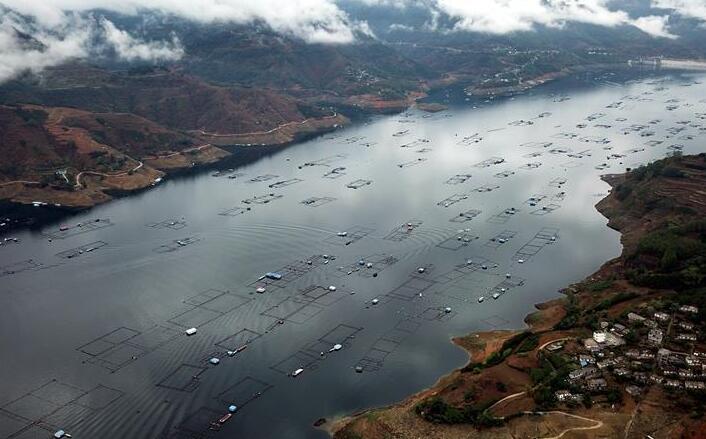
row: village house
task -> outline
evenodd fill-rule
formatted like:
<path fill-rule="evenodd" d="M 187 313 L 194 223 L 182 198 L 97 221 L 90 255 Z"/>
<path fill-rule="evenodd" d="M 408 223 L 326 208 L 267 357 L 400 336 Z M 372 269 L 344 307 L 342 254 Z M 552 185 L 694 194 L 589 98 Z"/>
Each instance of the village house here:
<path fill-rule="evenodd" d="M 657 384 L 659 384 L 663 383 L 664 379 L 664 378 L 656 374 L 650 374 L 649 378 L 650 382 Z"/>
<path fill-rule="evenodd" d="M 695 368 L 698 367 L 702 367 L 703 363 L 702 359 L 695 356 L 686 356 L 685 359 L 685 364 L 689 367 Z"/>
<path fill-rule="evenodd" d="M 694 374 L 691 370 L 687 369 L 679 369 L 678 372 L 678 376 L 683 380 L 691 380 L 695 378 L 700 377 L 700 373 L 698 376 Z"/>
<path fill-rule="evenodd" d="M 650 328 L 657 328 L 658 326 L 657 322 L 653 321 L 655 320 L 646 319 L 642 324 Z"/>
<path fill-rule="evenodd" d="M 616 363 L 615 359 L 607 359 L 600 361 L 596 362 L 596 366 L 601 370 L 606 368 L 610 366 L 614 366 Z"/>
<path fill-rule="evenodd" d="M 616 368 L 613 373 L 614 373 L 615 376 L 620 377 L 627 377 L 631 375 L 631 371 L 626 368 Z"/>
<path fill-rule="evenodd" d="M 640 395 L 642 391 L 643 390 L 639 387 L 634 385 L 629 385 L 625 387 L 626 392 L 632 396 L 635 397 Z"/>
<path fill-rule="evenodd" d="M 668 379 L 664 381 L 664 386 L 670 388 L 678 388 L 682 387 L 682 383 L 678 380 Z"/>
<path fill-rule="evenodd" d="M 598 352 L 601 348 L 599 344 L 592 338 L 588 338 L 583 341 L 584 346 L 588 351 L 593 352 Z"/>
<path fill-rule="evenodd" d="M 649 374 L 645 372 L 637 372 L 633 373 L 632 379 L 636 382 L 643 384 L 647 384 L 649 382 L 650 378 Z"/>
<path fill-rule="evenodd" d="M 629 331 L 625 326 L 617 323 L 616 322 L 611 329 L 611 331 L 619 336 L 623 337 L 626 336 Z"/>
<path fill-rule="evenodd" d="M 562 342 L 556 342 L 549 344 L 546 348 L 546 350 L 550 352 L 555 352 L 560 350 L 563 349 L 564 345 L 564 343 Z"/>
<path fill-rule="evenodd" d="M 696 335 L 692 333 L 681 333 L 677 335 L 676 339 L 680 341 L 696 341 L 697 339 Z"/>
<path fill-rule="evenodd" d="M 678 371 L 676 368 L 666 367 L 661 369 L 662 373 L 665 377 L 671 377 L 673 378 L 678 376 Z"/>
<path fill-rule="evenodd" d="M 585 367 L 591 364 L 595 364 L 595 359 L 593 356 L 582 354 L 581 353 L 578 357 L 578 361 L 581 367 Z"/>
<path fill-rule="evenodd" d="M 663 334 L 662 330 L 658 329 L 651 329 L 648 334 L 648 342 L 653 345 L 661 345 L 662 341 L 663 341 Z"/>
<path fill-rule="evenodd" d="M 682 329 L 688 331 L 692 331 L 694 328 L 694 324 L 687 322 L 682 321 L 678 323 L 678 326 Z"/>
<path fill-rule="evenodd" d="M 641 323 L 647 320 L 643 317 L 635 313 L 631 312 L 627 314 L 628 322 L 633 323 Z"/>
<path fill-rule="evenodd" d="M 625 356 L 632 359 L 641 360 L 651 360 L 655 358 L 655 354 L 653 352 L 646 350 L 631 349 L 625 352 Z"/>
<path fill-rule="evenodd" d="M 577 380 L 583 378 L 588 378 L 593 376 L 599 373 L 598 369 L 593 366 L 589 366 L 584 368 L 574 370 L 570 372 L 568 376 L 570 380 Z"/>
<path fill-rule="evenodd" d="M 595 378 L 597 379 L 592 379 L 588 380 L 586 384 L 586 388 L 590 391 L 594 392 L 603 391 L 607 388 L 607 383 L 605 379 L 601 378 Z"/>
<path fill-rule="evenodd" d="M 706 383 L 699 381 L 687 381 L 684 383 L 684 387 L 688 390 L 695 390 L 702 391 L 706 390 Z"/>
<path fill-rule="evenodd" d="M 667 322 L 671 319 L 670 318 L 669 314 L 662 312 L 655 312 L 653 316 L 653 318 L 659 322 Z"/>
<path fill-rule="evenodd" d="M 625 342 L 623 338 L 614 334 L 610 332 L 600 331 L 593 331 L 593 340 L 600 345 L 611 346 L 615 347 L 616 346 L 624 345 Z"/>
<path fill-rule="evenodd" d="M 557 390 L 554 395 L 558 402 L 568 402 L 573 401 L 577 402 L 581 400 L 581 395 L 571 393 L 569 390 Z"/>

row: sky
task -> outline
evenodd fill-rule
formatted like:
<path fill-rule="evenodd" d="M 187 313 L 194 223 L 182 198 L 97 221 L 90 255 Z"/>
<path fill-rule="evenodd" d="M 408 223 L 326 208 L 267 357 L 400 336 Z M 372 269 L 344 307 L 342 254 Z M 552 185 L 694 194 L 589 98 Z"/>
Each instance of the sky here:
<path fill-rule="evenodd" d="M 109 55 L 125 61 L 174 61 L 184 56 L 183 44 L 175 34 L 161 41 L 147 41 L 119 27 L 101 14 L 106 11 L 135 17 L 148 11 L 202 23 L 232 23 L 237 24 L 262 23 L 279 33 L 300 38 L 308 43 L 350 44 L 362 35 L 374 36 L 366 23 L 349 16 L 344 10 L 345 2 L 363 3 L 371 7 L 394 7 L 402 9 L 411 6 L 428 8 L 430 17 L 447 16 L 453 24 L 452 29 L 438 29 L 438 20 L 432 20 L 425 28 L 447 32 L 477 32 L 497 34 L 534 30 L 538 26 L 561 27 L 568 22 L 578 22 L 610 27 L 627 25 L 636 27 L 655 38 L 677 38 L 669 30 L 669 15 L 678 15 L 706 22 L 706 0 L 650 0 L 653 7 L 661 8 L 657 14 L 640 17 L 632 17 L 608 0 L 0 0 L 0 83 L 27 71 L 39 72 L 45 68 L 71 60 Z M 34 42 L 20 36 L 30 34 Z"/>

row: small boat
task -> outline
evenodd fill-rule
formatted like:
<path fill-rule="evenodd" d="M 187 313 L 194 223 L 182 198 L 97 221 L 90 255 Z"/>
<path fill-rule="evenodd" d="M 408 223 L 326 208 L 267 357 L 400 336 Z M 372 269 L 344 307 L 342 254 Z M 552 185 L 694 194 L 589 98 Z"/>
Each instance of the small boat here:
<path fill-rule="evenodd" d="M 197 328 L 193 327 L 188 329 L 185 332 L 186 335 L 189 336 L 193 335 L 197 333 Z"/>
<path fill-rule="evenodd" d="M 379 303 L 379 299 L 375 298 L 376 299 L 372 299 L 371 303 L 374 305 L 378 304 Z"/>
<path fill-rule="evenodd" d="M 265 274 L 265 277 L 272 280 L 278 280 L 282 279 L 282 275 L 280 273 L 274 272 L 269 272 Z"/>
<path fill-rule="evenodd" d="M 231 413 L 235 413 L 237 410 L 238 409 L 236 405 L 231 405 L 228 407 L 228 411 Z"/>
<path fill-rule="evenodd" d="M 478 298 L 478 302 L 481 303 L 486 299 L 482 296 Z"/>
<path fill-rule="evenodd" d="M 303 368 L 299 368 L 294 371 L 293 371 L 291 375 L 292 377 L 296 377 L 301 374 L 304 370 Z"/>
<path fill-rule="evenodd" d="M 341 350 L 343 346 L 340 344 L 335 344 L 330 350 L 329 348 L 329 352 L 332 352 Z"/>
<path fill-rule="evenodd" d="M 223 424 L 229 420 L 232 416 L 232 413 L 227 413 L 218 420 L 219 425 L 220 424 Z"/>
<path fill-rule="evenodd" d="M 256 287 L 256 292 L 260 294 L 262 294 L 266 292 L 266 288 L 264 287 L 258 287 L 257 289 Z"/>
<path fill-rule="evenodd" d="M 335 292 L 337 288 L 334 286 L 332 285 L 328 287 L 328 290 L 332 292 Z"/>
<path fill-rule="evenodd" d="M 445 307 L 444 310 L 444 312 L 448 314 L 449 312 L 450 314 L 452 310 L 451 307 Z"/>
<path fill-rule="evenodd" d="M 235 351 L 236 354 L 243 351 L 244 350 L 249 346 L 246 344 L 244 345 L 243 345 L 237 348 Z"/>
<path fill-rule="evenodd" d="M 497 299 L 496 300 L 500 297 L 500 293 L 496 293 L 498 292 L 495 293 L 492 295 L 493 299 Z"/>
<path fill-rule="evenodd" d="M 216 357 L 213 357 L 209 359 L 209 363 L 213 365 L 218 365 L 220 363 L 220 359 Z"/>

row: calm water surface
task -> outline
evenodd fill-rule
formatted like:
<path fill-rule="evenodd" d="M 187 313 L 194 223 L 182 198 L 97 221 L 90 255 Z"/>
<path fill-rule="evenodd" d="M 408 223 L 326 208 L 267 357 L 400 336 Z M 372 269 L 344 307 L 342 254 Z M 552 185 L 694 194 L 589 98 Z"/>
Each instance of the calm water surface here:
<path fill-rule="evenodd" d="M 455 107 L 433 116 L 415 111 L 374 121 L 297 145 L 220 176 L 205 175 L 168 181 L 151 191 L 112 202 L 66 222 L 66 232 L 50 225 L 40 232 L 16 234 L 21 241 L 0 246 L 0 353 L 0 437 L 41 438 L 61 427 L 78 438 L 232 437 L 249 438 L 314 438 L 327 436 L 312 427 L 313 421 L 399 400 L 467 361 L 466 355 L 447 340 L 476 329 L 517 328 L 534 304 L 557 296 L 558 289 L 584 277 L 620 252 L 619 237 L 593 207 L 610 189 L 598 177 L 659 158 L 682 147 L 685 153 L 703 152 L 706 86 L 699 75 L 673 75 L 619 81 L 610 75 L 599 78 L 566 80 L 513 100 Z M 221 417 L 232 403 L 239 409 L 217 434 L 208 430 L 209 423 Z M 259 279 L 269 271 L 283 275 L 280 280 Z M 193 326 L 199 331 L 189 338 L 183 332 Z M 230 358 L 226 351 L 248 346 Z M 304 371 L 295 378 L 289 375 L 301 367 Z"/>

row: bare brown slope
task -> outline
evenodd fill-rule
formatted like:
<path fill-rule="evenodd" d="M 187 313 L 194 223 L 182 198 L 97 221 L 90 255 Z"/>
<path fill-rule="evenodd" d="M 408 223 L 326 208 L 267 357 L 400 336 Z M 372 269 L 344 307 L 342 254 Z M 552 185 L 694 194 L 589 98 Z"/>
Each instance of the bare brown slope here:
<path fill-rule="evenodd" d="M 97 114 L 70 108 L 48 108 L 31 105 L 0 106 L 0 153 L 3 158 L 0 168 L 0 198 L 22 203 L 38 201 L 72 207 L 87 207 L 109 200 L 111 191 L 130 191 L 146 187 L 165 174 L 150 163 L 146 163 L 146 158 L 156 154 L 169 154 L 180 155 L 189 151 L 189 161 L 183 165 L 188 167 L 193 163 L 211 162 L 227 156 L 227 152 L 210 146 L 194 147 L 195 139 L 184 134 L 167 129 L 135 115 L 108 113 Z"/>
<path fill-rule="evenodd" d="M 4 87 L 0 100 L 15 103 L 33 103 L 46 106 L 78 108 L 97 113 L 131 113 L 176 130 L 202 130 L 219 133 L 234 133 L 262 131 L 274 128 L 284 123 L 303 120 L 308 117 L 331 114 L 305 105 L 278 92 L 261 88 L 225 87 L 208 84 L 194 77 L 162 69 L 147 73 L 110 73 L 83 65 L 68 65 L 47 71 L 45 81 L 41 84 Z"/>

